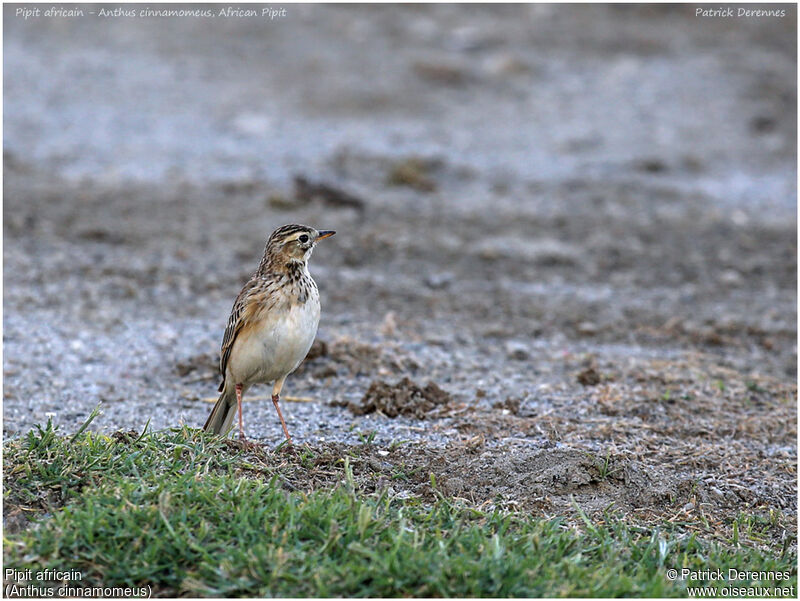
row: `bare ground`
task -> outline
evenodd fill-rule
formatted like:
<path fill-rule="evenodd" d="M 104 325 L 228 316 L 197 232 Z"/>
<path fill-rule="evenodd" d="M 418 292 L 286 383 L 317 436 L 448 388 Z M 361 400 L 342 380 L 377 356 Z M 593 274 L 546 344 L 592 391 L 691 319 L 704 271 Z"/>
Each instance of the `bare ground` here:
<path fill-rule="evenodd" d="M 597 516 L 610 507 L 642 521 L 670 519 L 723 536 L 739 511 L 775 516 L 769 541 L 776 545 L 796 535 L 796 115 L 794 28 L 782 22 L 701 23 L 676 10 L 561 7 L 532 14 L 521 7 L 453 14 L 454 9 L 302 9 L 304 17 L 265 42 L 246 26 L 215 54 L 193 24 L 132 25 L 113 45 L 85 22 L 63 31 L 32 24 L 67 48 L 54 74 L 128 86 L 131 73 L 98 71 L 79 39 L 90 39 L 116 53 L 144 38 L 163 42 L 130 60 L 184 67 L 183 87 L 207 92 L 219 75 L 231 96 L 217 99 L 215 118 L 187 129 L 159 116 L 139 139 L 125 118 L 107 125 L 120 145 L 112 166 L 97 139 L 73 128 L 71 146 L 46 118 L 37 123 L 36 103 L 60 97 L 66 118 L 79 123 L 89 99 L 45 76 L 47 50 L 18 22 L 6 34 L 6 138 L 4 146 L 4 430 L 12 437 L 51 417 L 66 431 L 74 431 L 98 402 L 105 413 L 92 426 L 105 431 L 203 423 L 215 395 L 217 350 L 230 303 L 257 263 L 266 235 L 277 225 L 296 221 L 339 232 L 317 249 L 311 264 L 324 301 L 318 344 L 287 386 L 284 412 L 293 435 L 314 458 L 311 464 L 278 452 L 258 455 L 284 473 L 288 486 L 307 489 L 342 481 L 342 458 L 349 454 L 358 485 L 424 497 L 440 494 L 547 515 L 574 512 L 576 504 Z M 248 434 L 274 448 L 282 437 L 266 391 L 254 390 L 245 411 Z M 261 135 L 255 82 L 273 89 L 283 122 L 295 123 L 296 146 L 281 128 Z M 282 56 L 311 35 L 331 64 L 318 66 L 305 45 L 296 57 L 246 73 L 231 56 L 255 63 L 256 47 Z M 183 131 L 148 160 L 147 130 L 168 125 Z M 337 39 L 334 23 L 348 24 L 374 52 L 357 52 Z M 114 113 L 135 102 L 121 95 L 90 98 Z M 206 115 L 204 101 L 180 100 L 185 115 Z M 38 72 L 45 91 L 33 98 L 28 80 Z M 144 86 L 143 98 L 157 104 L 162 88 Z M 329 90 L 325 100 L 313 93 L 313 75 Z M 8 60 L 27 65 L 24 74 L 9 76 Z M 522 10 L 535 29 L 516 26 Z M 438 47 L 437 27 L 453 34 Z M 180 37 L 189 50 L 171 46 Z"/>

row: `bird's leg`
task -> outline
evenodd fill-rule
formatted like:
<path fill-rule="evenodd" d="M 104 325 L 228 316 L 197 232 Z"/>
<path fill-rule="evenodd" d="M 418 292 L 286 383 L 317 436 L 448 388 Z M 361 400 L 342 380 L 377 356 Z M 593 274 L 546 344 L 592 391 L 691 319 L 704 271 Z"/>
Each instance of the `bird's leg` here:
<path fill-rule="evenodd" d="M 239 431 L 239 435 L 241 442 L 246 440 L 244 432 L 242 412 L 242 396 L 243 384 L 236 384 L 235 389 L 237 400 L 238 409 Z"/>
<path fill-rule="evenodd" d="M 278 414 L 285 435 L 290 447 L 293 444 L 283 417 L 279 405 L 279 397 L 285 378 L 285 376 L 275 381 L 272 393 L 272 401 Z"/>
<path fill-rule="evenodd" d="M 279 406 L 279 395 L 275 394 L 272 396 L 272 400 L 277 412 L 282 425 L 283 430 L 286 437 L 290 446 L 294 445 L 293 444 Z"/>

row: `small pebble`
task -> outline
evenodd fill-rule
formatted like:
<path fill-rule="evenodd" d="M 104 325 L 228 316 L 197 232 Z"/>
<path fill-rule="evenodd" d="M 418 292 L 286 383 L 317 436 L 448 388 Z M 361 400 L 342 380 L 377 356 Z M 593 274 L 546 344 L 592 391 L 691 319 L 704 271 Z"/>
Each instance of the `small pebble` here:
<path fill-rule="evenodd" d="M 453 275 L 450 273 L 438 273 L 436 274 L 431 274 L 425 277 L 424 281 L 425 285 L 432 289 L 443 289 L 449 287 L 453 279 Z"/>
<path fill-rule="evenodd" d="M 525 360 L 529 358 L 529 352 L 526 344 L 516 341 L 510 341 L 506 343 L 506 351 L 508 359 L 517 360 Z"/>

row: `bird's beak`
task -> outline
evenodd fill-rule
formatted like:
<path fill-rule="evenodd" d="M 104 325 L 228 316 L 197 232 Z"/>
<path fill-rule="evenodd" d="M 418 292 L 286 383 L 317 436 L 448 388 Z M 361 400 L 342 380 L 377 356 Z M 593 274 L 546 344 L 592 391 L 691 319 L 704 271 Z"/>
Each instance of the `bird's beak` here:
<path fill-rule="evenodd" d="M 319 240 L 333 236 L 336 232 L 331 230 L 327 230 L 329 231 L 319 231 L 319 234 L 317 240 Z"/>

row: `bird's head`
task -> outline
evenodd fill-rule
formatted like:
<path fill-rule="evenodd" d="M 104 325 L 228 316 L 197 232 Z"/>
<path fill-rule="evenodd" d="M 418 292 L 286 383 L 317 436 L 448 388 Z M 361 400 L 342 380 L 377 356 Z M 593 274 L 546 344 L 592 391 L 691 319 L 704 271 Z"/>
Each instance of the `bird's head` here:
<path fill-rule="evenodd" d="M 316 244 L 320 240 L 334 235 L 335 231 L 320 231 L 308 226 L 296 224 L 289 224 L 276 229 L 271 235 L 267 243 L 265 254 L 273 264 L 285 265 L 295 262 L 305 263 L 310 257 Z"/>

